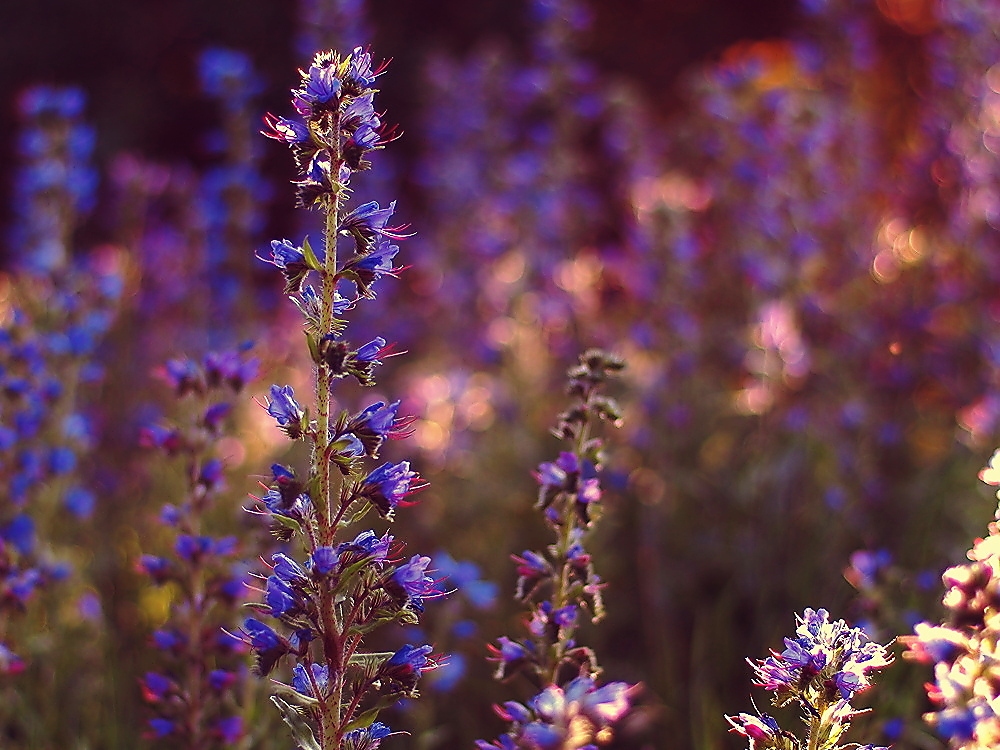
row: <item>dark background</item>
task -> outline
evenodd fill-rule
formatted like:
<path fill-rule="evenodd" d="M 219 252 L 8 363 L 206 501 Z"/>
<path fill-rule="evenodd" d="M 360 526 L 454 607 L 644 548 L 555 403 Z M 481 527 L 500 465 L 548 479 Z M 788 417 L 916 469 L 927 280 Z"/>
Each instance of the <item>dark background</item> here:
<path fill-rule="evenodd" d="M 286 90 L 296 83 L 294 69 L 306 63 L 295 52 L 296 4 L 285 0 L 134 0 L 7 2 L 0 11 L 0 133 L 16 132 L 16 95 L 28 85 L 39 83 L 82 86 L 89 98 L 87 117 L 98 132 L 96 162 L 106 164 L 106 157 L 125 151 L 168 162 L 182 160 L 196 165 L 209 158 L 203 136 L 218 121 L 214 105 L 200 91 L 196 66 L 199 53 L 210 46 L 223 46 L 249 53 L 264 81 L 263 107 L 278 112 L 286 111 Z M 590 3 L 595 21 L 583 52 L 603 71 L 629 78 L 644 89 L 653 105 L 665 113 L 682 106 L 672 86 L 683 70 L 724 50 L 738 40 L 781 36 L 798 21 L 793 0 L 750 2 L 743 0 L 618 0 Z M 375 57 L 392 57 L 393 76 L 385 78 L 381 101 L 397 122 L 415 123 L 411 114 L 421 98 L 416 81 L 421 59 L 430 51 L 444 49 L 460 55 L 486 40 L 500 38 L 515 48 L 523 46 L 529 22 L 523 4 L 506 0 L 441 0 L 433 3 L 408 0 L 374 0 L 367 5 Z M 0 144 L 0 224 L 9 225 L 11 168 L 15 158 L 15 142 L 7 137 Z M 406 138 L 397 149 L 405 154 Z"/>

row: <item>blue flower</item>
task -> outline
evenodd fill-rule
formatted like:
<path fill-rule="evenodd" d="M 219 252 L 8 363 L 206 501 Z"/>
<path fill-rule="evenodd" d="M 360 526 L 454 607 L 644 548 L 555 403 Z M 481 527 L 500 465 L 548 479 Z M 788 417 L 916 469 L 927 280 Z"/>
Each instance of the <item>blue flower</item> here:
<path fill-rule="evenodd" d="M 273 571 L 276 576 L 287 583 L 292 584 L 300 584 L 306 582 L 308 579 L 306 574 L 302 567 L 294 560 L 283 553 L 275 553 L 272 557 Z"/>
<path fill-rule="evenodd" d="M 368 727 L 351 731 L 344 735 L 343 742 L 343 750 L 374 750 L 379 747 L 382 739 L 391 734 L 390 728 L 381 722 L 375 722 Z"/>
<path fill-rule="evenodd" d="M 292 618 L 304 612 L 306 601 L 302 595 L 289 583 L 276 575 L 272 575 L 267 578 L 265 597 L 266 604 L 270 609 L 269 614 L 276 618 Z"/>
<path fill-rule="evenodd" d="M 218 459 L 210 459 L 203 464 L 199 472 L 198 479 L 198 483 L 208 491 L 220 485 L 224 477 L 224 468 L 222 462 Z"/>
<path fill-rule="evenodd" d="M 807 608 L 799 619 L 795 638 L 785 638 L 785 651 L 754 663 L 758 684 L 777 693 L 779 700 L 800 696 L 810 689 L 820 690 L 831 701 L 838 697 L 848 702 L 854 694 L 871 687 L 867 673 L 891 664 L 892 657 L 884 647 L 869 640 L 860 628 L 850 628 L 843 620 L 831 621 L 826 609 L 814 610 Z"/>
<path fill-rule="evenodd" d="M 314 682 L 321 695 L 326 696 L 329 685 L 329 669 L 325 664 L 312 663 L 307 666 L 302 664 L 296 664 L 293 669 L 292 687 L 301 694 L 311 697 L 319 697 L 313 689 Z M 313 677 L 310 681 L 310 672 Z"/>
<path fill-rule="evenodd" d="M 283 270 L 297 270 L 308 267 L 306 263 L 304 250 L 287 239 L 271 241 L 271 259 L 260 258 Z"/>
<path fill-rule="evenodd" d="M 188 359 L 174 359 L 166 362 L 160 373 L 168 382 L 178 395 L 183 395 L 189 392 L 203 392 L 205 387 L 201 373 L 195 361 Z"/>
<path fill-rule="evenodd" d="M 362 482 L 358 491 L 358 496 L 366 499 L 373 504 L 383 518 L 391 517 L 393 510 L 401 504 L 406 496 L 414 491 L 412 485 L 418 477 L 417 473 L 410 470 L 409 463 L 404 461 L 397 464 L 386 463 L 372 471 Z"/>
<path fill-rule="evenodd" d="M 748 737 L 752 742 L 752 747 L 757 747 L 758 742 L 762 742 L 764 747 L 773 746 L 775 738 L 781 735 L 780 727 L 772 717 L 766 714 L 753 715 L 741 713 L 734 716 L 725 716 L 731 727 L 730 731 Z"/>
<path fill-rule="evenodd" d="M 494 655 L 494 660 L 498 660 L 503 664 L 512 664 L 526 660 L 533 659 L 534 649 L 519 642 L 512 640 L 506 636 L 502 636 L 498 638 L 499 647 L 490 644 L 489 649 Z"/>
<path fill-rule="evenodd" d="M 0 539 L 10 544 L 22 555 L 31 555 L 35 546 L 35 523 L 29 515 L 19 514 L 0 529 Z"/>
<path fill-rule="evenodd" d="M 255 671 L 263 677 L 271 672 L 279 659 L 292 650 L 290 642 L 278 635 L 273 629 L 254 618 L 247 618 L 243 623 L 242 631 L 256 655 Z"/>
<path fill-rule="evenodd" d="M 371 201 L 359 206 L 343 217 L 339 227 L 340 232 L 354 236 L 357 242 L 359 253 L 363 254 L 371 251 L 373 239 L 381 236 L 396 239 L 402 239 L 408 236 L 404 231 L 406 226 L 392 227 L 386 226 L 395 209 L 395 200 L 382 209 L 376 201 Z"/>
<path fill-rule="evenodd" d="M 149 576 L 155 583 L 160 584 L 164 583 L 174 577 L 173 565 L 166 558 L 145 554 L 143 554 L 136 566 L 139 571 Z"/>
<path fill-rule="evenodd" d="M 340 543 L 335 550 L 338 556 L 351 555 L 361 557 L 370 557 L 375 561 L 385 561 L 393 540 L 393 536 L 387 533 L 380 538 L 371 530 L 359 533 L 352 542 Z"/>
<path fill-rule="evenodd" d="M 89 518 L 93 511 L 96 503 L 96 497 L 93 492 L 75 485 L 67 491 L 63 498 L 64 507 L 72 514 L 76 517 L 82 519 Z"/>
<path fill-rule="evenodd" d="M 159 649 L 165 651 L 170 651 L 178 649 L 187 641 L 181 633 L 174 629 L 165 628 L 154 631 L 152 637 L 154 645 Z"/>
<path fill-rule="evenodd" d="M 346 79 L 351 82 L 353 86 L 363 90 L 371 87 L 380 71 L 372 71 L 372 58 L 370 53 L 366 48 L 360 47 L 355 47 L 350 57 Z"/>
<path fill-rule="evenodd" d="M 168 678 L 161 674 L 153 672 L 147 672 L 140 681 L 142 689 L 143 697 L 148 703 L 154 703 L 163 700 L 166 696 L 174 687 L 174 683 Z"/>
<path fill-rule="evenodd" d="M 208 681 L 212 689 L 217 691 L 222 692 L 236 683 L 238 676 L 235 672 L 221 669 L 214 669 L 209 672 Z"/>
<path fill-rule="evenodd" d="M 321 576 L 329 575 L 337 566 L 339 562 L 339 556 L 335 550 L 329 546 L 321 546 L 314 549 L 311 555 L 312 570 L 317 574 Z"/>
<path fill-rule="evenodd" d="M 50 472 L 55 475 L 61 475 L 69 473 L 75 469 L 77 462 L 76 455 L 72 449 L 66 446 L 55 446 L 50 450 L 48 458 Z"/>
<path fill-rule="evenodd" d="M 270 398 L 266 404 L 266 408 L 268 412 L 286 432 L 290 438 L 297 439 L 303 435 L 305 413 L 294 397 L 294 392 L 291 386 L 284 386 L 272 385 L 270 389 Z"/>
<path fill-rule="evenodd" d="M 481 578 L 481 571 L 477 565 L 469 561 L 457 561 L 445 552 L 441 552 L 434 556 L 434 564 L 439 573 L 464 596 L 475 607 L 481 609 L 492 607 L 495 602 L 498 588 L 496 583 Z"/>
<path fill-rule="evenodd" d="M 183 559 L 190 561 L 196 561 L 201 559 L 205 555 L 211 552 L 213 547 L 213 538 L 206 536 L 194 536 L 186 534 L 180 534 L 175 541 L 175 552 Z"/>
<path fill-rule="evenodd" d="M 423 610 L 422 599 L 441 595 L 435 580 L 426 574 L 427 568 L 431 562 L 431 558 L 425 556 L 415 555 L 408 562 L 401 565 L 394 571 L 387 587 L 402 603 L 419 611 Z"/>
<path fill-rule="evenodd" d="M 386 438 L 396 436 L 396 413 L 400 404 L 398 400 L 389 404 L 380 401 L 368 407 L 351 419 L 345 428 L 345 433 L 351 433 L 360 441 L 366 454 L 372 458 L 377 457 L 379 449 Z"/>
<path fill-rule="evenodd" d="M 386 347 L 386 340 L 380 336 L 376 338 L 359 348 L 354 355 L 354 359 L 365 362 L 378 361 Z"/>
<path fill-rule="evenodd" d="M 251 347 L 253 343 L 246 343 L 237 349 L 220 352 L 208 352 L 203 359 L 203 363 L 206 379 L 211 387 L 225 382 L 234 392 L 239 393 L 247 383 L 256 378 L 260 364 L 260 360 L 256 358 L 247 358 L 244 353 L 246 349 Z"/>
<path fill-rule="evenodd" d="M 372 128 L 379 128 L 382 123 L 374 108 L 374 92 L 370 92 L 364 95 L 353 98 L 343 111 L 342 116 L 342 126 L 348 130 L 354 130 L 359 127 L 367 125 Z"/>
<path fill-rule="evenodd" d="M 300 121 L 273 115 L 269 113 L 264 117 L 268 130 L 260 132 L 265 136 L 291 144 L 308 141 L 311 137 L 308 126 Z"/>
<path fill-rule="evenodd" d="M 222 717 L 215 722 L 213 728 L 213 733 L 220 737 L 224 743 L 230 744 L 234 744 L 242 738 L 244 733 L 242 716 L 234 716 Z"/>
<path fill-rule="evenodd" d="M 0 675 L 13 675 L 19 673 L 24 670 L 25 665 L 22 659 L 12 651 L 4 643 L 0 642 Z"/>
<path fill-rule="evenodd" d="M 429 644 L 417 647 L 410 644 L 406 644 L 395 652 L 382 666 L 379 673 L 383 677 L 391 679 L 398 683 L 408 692 L 414 689 L 422 672 L 434 666 L 428 658 L 433 649 Z"/>
<path fill-rule="evenodd" d="M 155 737 L 162 738 L 170 735 L 174 732 L 176 727 L 173 721 L 163 718 L 157 718 L 159 717 L 149 719 L 149 724 L 153 731 Z"/>
<path fill-rule="evenodd" d="M 273 265 L 282 270 L 286 282 L 285 287 L 285 294 L 296 294 L 302 292 L 305 279 L 311 270 L 320 270 L 313 266 L 307 261 L 304 249 L 287 240 L 271 240 L 271 250 L 269 258 L 258 254 L 257 258 Z M 324 252 L 320 249 L 315 252 L 316 262 L 322 266 L 324 259 Z"/>
<path fill-rule="evenodd" d="M 202 86 L 207 94 L 225 100 L 235 100 L 239 104 L 257 91 L 250 59 L 246 54 L 232 50 L 220 48 L 212 48 L 204 51 L 199 59 L 199 72 Z"/>
<path fill-rule="evenodd" d="M 308 72 L 303 73 L 302 85 L 300 89 L 293 91 L 293 104 L 298 112 L 305 116 L 310 116 L 325 108 L 314 105 L 328 103 L 339 98 L 342 82 L 337 76 L 337 67 L 328 61 L 321 61 L 317 57 L 317 63 L 310 66 Z"/>
<path fill-rule="evenodd" d="M 530 631 L 537 637 L 543 637 L 551 628 L 555 633 L 559 628 L 575 626 L 577 615 L 577 607 L 574 603 L 558 609 L 553 609 L 552 603 L 548 601 L 543 601 L 534 610 L 528 625 Z"/>
<path fill-rule="evenodd" d="M 372 296 L 371 285 L 383 275 L 394 276 L 403 269 L 394 266 L 392 261 L 399 251 L 399 246 L 390 243 L 385 237 L 379 237 L 369 253 L 356 255 L 345 264 L 341 273 L 353 280 L 357 283 L 362 296 Z"/>
<path fill-rule="evenodd" d="M 984 701 L 976 701 L 963 706 L 950 706 L 934 714 L 934 725 L 936 730 L 943 738 L 962 744 L 974 738 L 977 726 L 983 719 L 993 717 L 994 713 Z"/>

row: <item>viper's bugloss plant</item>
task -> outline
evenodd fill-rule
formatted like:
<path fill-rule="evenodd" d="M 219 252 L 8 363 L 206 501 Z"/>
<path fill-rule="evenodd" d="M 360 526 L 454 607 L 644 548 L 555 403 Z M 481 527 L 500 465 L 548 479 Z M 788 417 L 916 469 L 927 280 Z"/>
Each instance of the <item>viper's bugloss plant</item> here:
<path fill-rule="evenodd" d="M 756 684 L 772 692 L 772 702 L 777 708 L 794 703 L 800 707 L 807 729 L 805 742 L 793 733 L 781 729 L 777 721 L 767 713 L 741 714 L 726 717 L 734 732 L 749 738 L 751 750 L 828 750 L 858 746 L 852 743 L 842 744 L 841 738 L 853 718 L 862 712 L 850 705 L 855 695 L 871 688 L 871 673 L 890 665 L 892 657 L 885 647 L 869 639 L 860 628 L 852 628 L 843 620 L 831 621 L 826 609 L 814 610 L 807 608 L 799 618 L 794 637 L 784 639 L 785 649 L 780 652 L 774 651 L 766 659 L 749 662 L 755 671 Z M 865 745 L 863 750 L 877 750 L 873 745 Z"/>
<path fill-rule="evenodd" d="M 17 105 L 24 124 L 19 140 L 20 165 L 17 172 L 14 205 L 18 220 L 10 235 L 18 254 L 11 260 L 20 272 L 0 278 L 4 291 L 0 300 L 0 522 L 0 676 L 20 672 L 25 666 L 17 636 L 31 636 L 38 622 L 30 622 L 22 630 L 19 621 L 39 592 L 56 579 L 65 578 L 72 568 L 68 540 L 59 532 L 67 527 L 67 518 L 78 523 L 90 518 L 97 500 L 86 469 L 97 438 L 88 389 L 99 384 L 105 371 L 94 355 L 114 322 L 122 290 L 122 275 L 114 250 L 77 257 L 73 255 L 74 235 L 82 218 L 93 206 L 97 174 L 90 162 L 95 133 L 82 119 L 86 96 L 81 89 L 37 86 L 24 90 Z"/>
<path fill-rule="evenodd" d="M 153 714 L 149 721 L 149 735 L 180 749 L 207 750 L 232 746 L 245 735 L 236 688 L 246 680 L 245 644 L 230 632 L 238 629 L 240 608 L 250 594 L 248 577 L 240 558 L 243 546 L 235 535 L 217 535 L 209 519 L 225 486 L 225 465 L 218 448 L 236 396 L 241 395 L 256 376 L 259 361 L 239 351 L 207 354 L 201 361 L 184 358 L 169 361 L 161 372 L 178 399 L 194 400 L 191 424 L 157 424 L 143 429 L 140 440 L 147 447 L 158 449 L 183 465 L 186 495 L 181 503 L 163 505 L 159 520 L 172 530 L 173 548 L 167 555 L 142 554 L 136 566 L 158 586 L 171 585 L 174 591 L 168 619 L 152 635 L 153 646 L 162 654 L 160 666 L 143 677 L 140 691 Z"/>
<path fill-rule="evenodd" d="M 588 350 L 568 373 L 568 392 L 573 404 L 559 416 L 553 434 L 570 444 L 555 462 L 541 463 L 535 475 L 540 487 L 536 506 L 557 539 L 543 551 L 526 551 L 514 558 L 518 575 L 516 599 L 529 607 L 528 636 L 519 640 L 503 636 L 491 650 L 497 664 L 496 677 L 504 681 L 520 673 L 540 692 L 524 704 L 510 701 L 496 707 L 497 714 L 512 725 L 496 742 L 477 741 L 480 748 L 558 748 L 562 750 L 597 746 L 611 740 L 614 724 L 628 712 L 635 687 L 621 681 L 598 685 L 601 672 L 595 652 L 577 641 L 577 630 L 586 612 L 595 623 L 605 615 L 600 589 L 604 586 L 584 545 L 600 514 L 601 489 L 598 471 L 603 464 L 602 440 L 593 434 L 595 425 L 603 420 L 617 425 L 622 418 L 617 403 L 602 392 L 607 379 L 625 366 L 619 358 L 597 350 Z"/>
<path fill-rule="evenodd" d="M 80 219 L 93 208 L 98 177 L 90 162 L 95 140 L 95 132 L 82 118 L 87 95 L 80 89 L 75 87 L 33 86 L 20 95 L 18 110 L 25 124 L 19 140 L 21 164 L 16 177 L 15 203 L 19 219 L 12 231 L 12 245 L 18 248 L 17 265 L 34 272 L 52 271 L 65 266 L 71 255 L 73 233 Z"/>
<path fill-rule="evenodd" d="M 399 271 L 393 261 L 405 229 L 390 224 L 395 204 L 361 203 L 346 211 L 352 176 L 370 167 L 367 156 L 392 138 L 374 109 L 375 81 L 382 69 L 373 70 L 370 52 L 359 47 L 346 57 L 334 51 L 318 53 L 292 93 L 296 117 L 267 116 L 267 135 L 290 146 L 300 175 L 295 182 L 298 206 L 321 211 L 325 222 L 321 246 L 275 239 L 265 260 L 283 271 L 286 292 L 302 314 L 309 353 L 314 366 L 315 404 L 303 406 L 291 385 L 272 385 L 262 405 L 290 440 L 308 443 L 312 460 L 305 471 L 276 463 L 256 510 L 269 516 L 278 537 L 289 544 L 289 552 L 273 554 L 259 613 L 272 623 L 251 616 L 243 623 L 242 636 L 255 652 L 257 672 L 267 677 L 281 661 L 291 661 L 291 682 L 277 683 L 272 698 L 300 747 L 322 750 L 377 747 L 391 731 L 377 719 L 380 711 L 404 697 L 415 697 L 421 674 L 437 665 L 430 645 L 405 645 L 393 652 L 369 652 L 364 640 L 382 624 L 416 624 L 427 600 L 443 593 L 429 570 L 430 558 L 416 554 L 406 557 L 392 534 L 350 528 L 372 512 L 388 522 L 423 483 L 407 461 L 372 464 L 386 440 L 407 435 L 409 421 L 399 415 L 400 401 L 377 401 L 362 409 L 334 412 L 333 385 L 351 377 L 364 387 L 374 385 L 374 370 L 392 350 L 380 336 L 364 342 L 348 340 L 345 313 L 362 300 L 374 298 L 376 282 Z M 348 253 L 337 247 L 341 235 L 352 241 Z"/>
<path fill-rule="evenodd" d="M 200 79 L 205 94 L 217 102 L 223 116 L 221 129 L 212 135 L 209 145 L 219 158 L 217 163 L 206 172 L 201 184 L 201 206 L 206 248 L 205 273 L 216 281 L 210 300 L 210 321 L 228 321 L 221 331 L 210 331 L 210 341 L 231 333 L 232 322 L 250 318 L 255 299 L 247 292 L 253 280 L 253 248 L 264 222 L 265 208 L 272 191 L 260 173 L 260 146 L 252 124 L 259 119 L 260 111 L 254 109 L 254 100 L 263 87 L 249 56 L 241 52 L 222 48 L 211 48 L 202 53 L 199 62 Z"/>
<path fill-rule="evenodd" d="M 914 634 L 900 638 L 909 648 L 903 656 L 934 666 L 933 681 L 926 684 L 928 696 L 936 708 L 923 717 L 953 748 L 967 749 L 996 747 L 1000 739 L 1000 672 L 996 655 L 1000 646 L 1000 524 L 995 521 L 989 524 L 987 537 L 977 540 L 968 554 L 970 562 L 947 569 L 941 577 L 946 588 L 943 602 L 950 615 L 941 625 L 923 622 L 914 626 Z M 1000 485 L 1000 450 L 980 473 L 980 478 L 989 485 Z"/>

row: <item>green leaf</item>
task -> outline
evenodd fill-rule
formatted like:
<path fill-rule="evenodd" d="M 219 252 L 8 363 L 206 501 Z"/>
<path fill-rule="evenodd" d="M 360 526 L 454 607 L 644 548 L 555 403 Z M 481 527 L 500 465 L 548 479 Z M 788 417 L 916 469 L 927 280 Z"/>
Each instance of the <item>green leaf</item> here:
<path fill-rule="evenodd" d="M 281 525 L 286 527 L 297 533 L 301 533 L 302 530 L 299 522 L 292 518 L 277 514 L 272 514 L 272 519 Z"/>
<path fill-rule="evenodd" d="M 348 664 L 358 666 L 367 671 L 371 670 L 373 674 L 390 658 L 393 656 L 394 652 L 374 652 L 372 653 L 356 653 L 350 657 Z"/>
<path fill-rule="evenodd" d="M 305 332 L 307 343 L 311 358 L 315 363 L 319 364 L 321 360 L 318 343 L 316 337 L 307 332 Z"/>
<path fill-rule="evenodd" d="M 361 571 L 369 567 L 371 563 L 372 555 L 368 555 L 358 560 L 341 572 L 338 583 L 334 590 L 334 593 L 342 593 L 355 584 L 355 576 Z"/>
<path fill-rule="evenodd" d="M 269 698 L 276 706 L 282 715 L 283 721 L 290 727 L 293 738 L 301 750 L 322 750 L 315 737 L 311 727 L 300 709 L 291 705 L 275 694 Z"/>
<path fill-rule="evenodd" d="M 381 708 L 373 708 L 361 714 L 345 726 L 343 731 L 346 732 L 369 727 L 377 718 Z"/>
<path fill-rule="evenodd" d="M 319 701 L 315 698 L 303 694 L 295 690 L 291 687 L 282 683 L 278 682 L 273 687 L 276 693 L 287 696 L 291 700 L 301 706 L 310 707 L 319 705 Z"/>
<path fill-rule="evenodd" d="M 369 502 L 365 501 L 358 506 L 353 508 L 349 506 L 337 528 L 345 528 L 359 521 L 374 507 Z M 352 505 L 358 502 L 352 500 Z"/>
<path fill-rule="evenodd" d="M 323 271 L 323 266 L 319 261 L 312 248 L 308 236 L 303 239 L 302 248 L 305 261 L 309 268 L 318 271 Z"/>

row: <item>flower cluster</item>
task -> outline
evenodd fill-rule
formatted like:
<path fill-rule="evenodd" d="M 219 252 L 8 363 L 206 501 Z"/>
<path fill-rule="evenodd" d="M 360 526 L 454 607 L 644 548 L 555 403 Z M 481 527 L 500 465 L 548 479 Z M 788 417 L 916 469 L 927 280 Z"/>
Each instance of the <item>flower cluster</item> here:
<path fill-rule="evenodd" d="M 237 611 L 249 594 L 247 576 L 240 561 L 242 546 L 236 536 L 212 533 L 210 518 L 224 489 L 225 465 L 217 454 L 233 404 L 231 398 L 242 393 L 255 377 L 260 363 L 239 350 L 205 355 L 200 361 L 184 358 L 169 361 L 161 371 L 176 398 L 194 401 L 192 424 L 180 426 L 159 424 L 143 428 L 140 442 L 182 462 L 186 496 L 181 504 L 164 504 L 159 519 L 173 538 L 173 551 L 165 555 L 142 554 L 136 567 L 157 586 L 169 585 L 174 594 L 169 617 L 154 633 L 151 641 L 161 653 L 163 667 L 146 673 L 142 680 L 142 695 L 154 714 L 149 720 L 149 735 L 177 746 L 196 748 L 220 748 L 234 745 L 245 735 L 237 689 L 246 677 L 244 642 L 229 633 L 238 627 Z"/>
<path fill-rule="evenodd" d="M 245 291 L 253 282 L 252 250 L 264 223 L 265 208 L 272 191 L 260 171 L 260 148 L 252 125 L 261 115 L 254 107 L 254 100 L 263 87 L 247 54 L 224 48 L 211 48 L 202 53 L 199 62 L 199 74 L 204 92 L 218 103 L 223 115 L 222 128 L 210 137 L 210 148 L 220 157 L 201 179 L 199 202 L 204 226 L 205 254 L 205 272 L 215 281 L 210 301 L 209 321 L 244 320 L 251 312 L 251 298 Z M 216 347 L 220 332 L 210 330 L 210 344 Z"/>
<path fill-rule="evenodd" d="M 12 245 L 18 248 L 18 266 L 34 271 L 51 271 L 66 265 L 71 256 L 73 232 L 81 218 L 93 209 L 98 176 L 90 161 L 96 133 L 81 120 L 87 97 L 81 89 L 37 86 L 23 91 L 19 103 L 20 113 L 27 126 L 21 133 L 19 146 L 23 162 L 18 172 L 15 194 L 19 219 L 12 234 Z"/>
<path fill-rule="evenodd" d="M 518 567 L 517 599 L 529 607 L 528 637 L 519 641 L 503 636 L 491 649 L 497 665 L 496 677 L 502 681 L 521 673 L 541 692 L 525 704 L 510 701 L 496 708 L 498 715 L 511 723 L 511 729 L 494 743 L 479 741 L 478 747 L 581 748 L 610 741 L 613 725 L 628 712 L 633 687 L 621 681 L 598 687 L 596 679 L 601 672 L 594 651 L 577 643 L 576 633 L 582 613 L 589 610 L 592 621 L 598 621 L 605 614 L 600 592 L 603 585 L 583 544 L 597 517 L 601 494 L 598 472 L 602 462 L 602 440 L 592 435 L 593 426 L 603 419 L 618 425 L 621 419 L 618 404 L 601 392 L 609 376 L 624 368 L 622 360 L 597 350 L 590 350 L 580 356 L 580 363 L 569 371 L 567 391 L 574 404 L 559 416 L 554 434 L 572 446 L 555 462 L 542 464 L 535 475 L 540 486 L 536 507 L 558 539 L 543 552 L 527 551 L 513 558 Z"/>
<path fill-rule="evenodd" d="M 831 750 L 841 747 L 840 738 L 858 712 L 851 704 L 855 695 L 871 687 L 871 673 L 889 665 L 893 659 L 884 646 L 869 640 L 861 629 L 848 626 L 843 620 L 831 621 L 828 611 L 807 609 L 798 619 L 795 636 L 784 640 L 785 649 L 765 659 L 752 662 L 757 684 L 771 692 L 773 704 L 780 707 L 794 702 L 801 706 L 808 733 L 807 743 L 803 744 L 794 734 L 781 730 L 775 719 L 767 714 L 740 714 L 726 717 L 735 732 L 749 738 L 751 749 L 776 748 L 782 750 L 798 750 L 803 747 Z"/>
<path fill-rule="evenodd" d="M 934 667 L 933 682 L 927 684 L 928 695 L 936 709 L 924 715 L 926 720 L 953 748 L 993 748 L 1000 740 L 1000 690 L 1000 675 L 995 656 L 1000 645 L 1000 523 L 992 522 L 986 537 L 976 541 L 968 555 L 970 562 L 949 568 L 942 576 L 946 591 L 942 602 L 950 614 L 945 622 L 938 625 L 922 622 L 914 626 L 914 634 L 899 639 L 909 648 L 903 656 Z M 997 477 L 1000 454 L 999 450 L 980 474 L 982 481 L 995 486 L 1000 483 Z"/>
<path fill-rule="evenodd" d="M 262 258 L 283 271 L 286 292 L 302 314 L 316 381 L 315 408 L 301 405 L 291 385 L 272 385 L 262 405 L 289 439 L 309 444 L 313 461 L 303 477 L 292 467 L 276 463 L 255 510 L 269 517 L 278 538 L 301 547 L 305 558 L 283 552 L 272 555 L 259 612 L 281 624 L 276 628 L 255 617 L 245 619 L 241 633 L 256 655 L 257 671 L 268 676 L 286 656 L 292 661 L 292 682 L 280 685 L 272 699 L 300 746 L 326 749 L 377 747 L 390 730 L 375 720 L 381 710 L 403 697 L 416 696 L 420 675 L 438 665 L 431 646 L 407 644 L 392 652 L 365 652 L 363 639 L 377 627 L 389 623 L 416 624 L 427 600 L 443 594 L 425 555 L 401 556 L 402 548 L 391 533 L 345 531 L 371 512 L 388 521 L 423 484 L 407 460 L 370 467 L 388 439 L 407 436 L 409 420 L 399 417 L 400 402 L 377 401 L 358 411 L 332 412 L 332 387 L 349 376 L 363 386 L 374 385 L 374 370 L 390 352 L 382 336 L 357 345 L 346 338 L 347 321 L 341 316 L 361 300 L 375 297 L 375 282 L 400 270 L 392 266 L 404 228 L 389 225 L 395 206 L 368 202 L 342 212 L 352 175 L 371 166 L 365 157 L 389 140 L 373 105 L 377 72 L 367 51 L 357 47 L 349 56 L 330 51 L 317 54 L 292 95 L 297 118 L 267 116 L 268 136 L 289 144 L 301 174 L 295 182 L 299 206 L 320 209 L 326 221 L 322 246 L 314 249 L 307 239 L 300 246 L 286 240 L 272 242 L 270 256 Z M 351 238 L 354 253 L 338 257 L 337 237 Z"/>
<path fill-rule="evenodd" d="M 67 556 L 69 544 L 67 518 L 79 522 L 92 516 L 97 500 L 86 460 L 97 443 L 96 425 L 86 399 L 103 378 L 104 368 L 94 360 L 99 345 L 112 327 L 122 291 L 122 278 L 114 252 L 70 257 L 78 221 L 92 206 L 96 174 L 89 162 L 94 132 L 81 121 L 85 96 L 76 88 L 37 87 L 26 90 L 18 103 L 27 126 L 20 137 L 22 163 L 18 173 L 15 210 L 20 219 L 12 234 L 18 253 L 13 260 L 29 281 L 9 287 L 0 304 L 0 479 L 5 489 L 0 513 L 0 674 L 18 672 L 26 665 L 13 647 L 19 629 L 12 623 L 47 584 L 68 574 Z"/>

